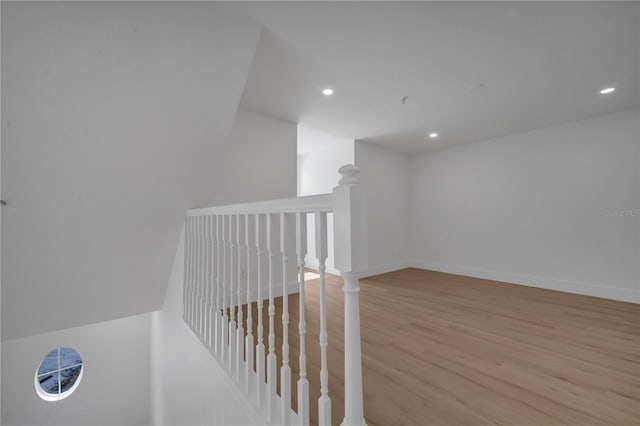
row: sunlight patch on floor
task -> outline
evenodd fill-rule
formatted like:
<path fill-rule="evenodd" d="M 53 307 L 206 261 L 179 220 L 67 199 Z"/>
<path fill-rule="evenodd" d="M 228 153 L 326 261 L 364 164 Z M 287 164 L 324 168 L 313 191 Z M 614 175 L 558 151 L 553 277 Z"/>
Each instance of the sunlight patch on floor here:
<path fill-rule="evenodd" d="M 308 271 L 304 273 L 305 282 L 307 280 L 314 280 L 319 278 L 319 274 L 315 272 L 310 272 Z"/>

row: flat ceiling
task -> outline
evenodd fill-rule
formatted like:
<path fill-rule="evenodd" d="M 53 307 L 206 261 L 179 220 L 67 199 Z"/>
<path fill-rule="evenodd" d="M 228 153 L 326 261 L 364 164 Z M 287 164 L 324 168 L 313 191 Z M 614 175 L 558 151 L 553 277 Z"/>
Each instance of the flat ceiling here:
<path fill-rule="evenodd" d="M 252 2 L 229 5 L 266 26 L 256 53 L 241 102 L 244 107 L 343 137 L 363 140 L 410 153 L 476 141 L 639 107 L 639 61 L 640 57 L 639 6 L 636 2 L 309 2 Z M 599 95 L 599 89 L 615 85 L 617 91 L 607 96 Z M 336 92 L 330 98 L 320 94 L 324 87 L 332 87 Z M 425 136 L 434 130 L 440 137 L 434 141 Z"/>

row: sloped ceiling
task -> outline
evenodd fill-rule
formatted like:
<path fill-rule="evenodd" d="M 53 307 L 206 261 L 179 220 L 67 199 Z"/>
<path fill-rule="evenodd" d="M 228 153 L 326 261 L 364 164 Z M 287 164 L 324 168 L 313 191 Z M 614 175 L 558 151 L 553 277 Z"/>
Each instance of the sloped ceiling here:
<path fill-rule="evenodd" d="M 159 2 L 2 2 L 2 195 L 9 203 L 2 212 L 2 338 L 9 339 L 151 311 L 161 307 L 184 213 L 207 199 L 218 150 L 227 140 L 262 26 L 216 3 Z"/>
<path fill-rule="evenodd" d="M 340 136 L 367 141 L 410 153 L 476 141 L 640 107 L 640 4 L 636 2 L 453 2 L 236 2 L 231 7 L 263 23 L 269 34 L 262 39 L 241 102 L 248 108 Z M 599 89 L 615 85 L 617 92 L 605 97 L 599 95 Z M 334 96 L 324 98 L 320 91 L 326 87 L 335 88 Z M 425 136 L 433 130 L 441 136 L 433 142 Z M 405 105 L 400 99 L 409 96 Z"/>

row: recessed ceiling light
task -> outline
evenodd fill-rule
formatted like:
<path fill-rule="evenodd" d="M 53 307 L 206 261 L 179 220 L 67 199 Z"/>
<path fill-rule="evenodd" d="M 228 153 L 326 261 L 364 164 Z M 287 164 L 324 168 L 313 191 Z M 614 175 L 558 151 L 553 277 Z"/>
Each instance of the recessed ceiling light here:
<path fill-rule="evenodd" d="M 432 132 L 428 134 L 429 138 L 434 139 L 439 137 L 437 136 L 439 136 L 437 132 Z"/>
<path fill-rule="evenodd" d="M 326 96 L 331 96 L 334 92 L 334 90 L 330 88 L 326 88 L 322 90 L 322 94 Z"/>
<path fill-rule="evenodd" d="M 615 87 L 608 87 L 610 88 L 606 88 L 600 91 L 600 94 L 609 94 L 615 91 Z"/>

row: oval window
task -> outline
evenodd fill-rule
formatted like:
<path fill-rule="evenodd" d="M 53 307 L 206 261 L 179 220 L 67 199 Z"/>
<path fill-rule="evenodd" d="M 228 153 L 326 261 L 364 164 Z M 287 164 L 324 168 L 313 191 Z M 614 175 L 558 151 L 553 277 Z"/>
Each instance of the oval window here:
<path fill-rule="evenodd" d="M 35 375 L 35 386 L 37 394 L 43 399 L 47 401 L 58 401 L 63 399 L 70 395 L 78 386 L 83 372 L 83 362 L 79 354 L 72 348 L 60 347 L 49 352 L 40 364 Z"/>

